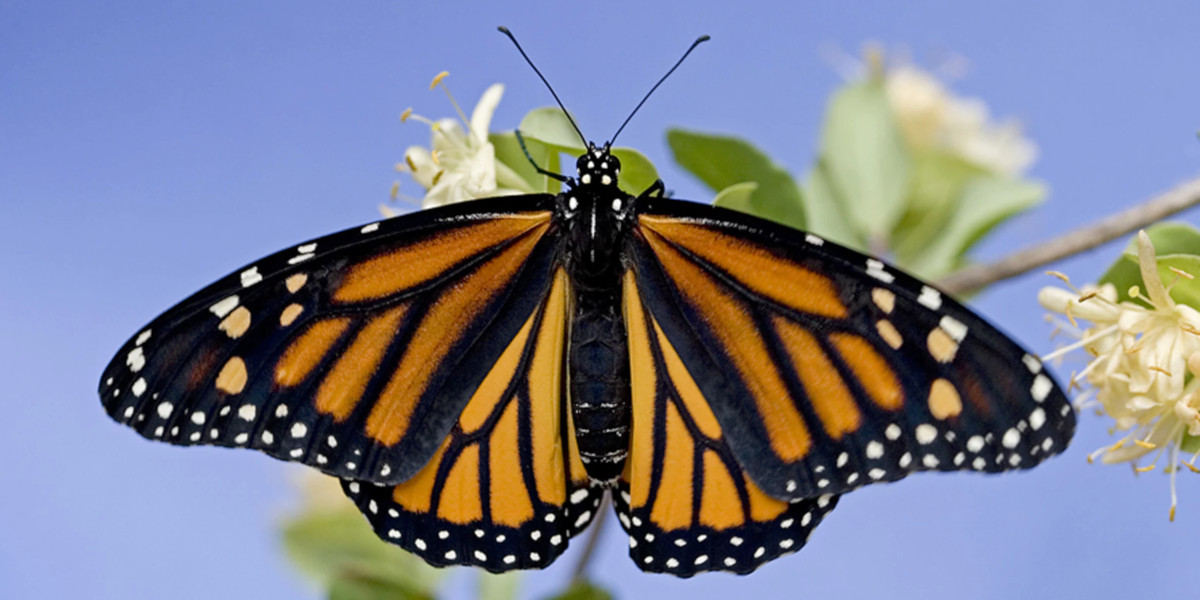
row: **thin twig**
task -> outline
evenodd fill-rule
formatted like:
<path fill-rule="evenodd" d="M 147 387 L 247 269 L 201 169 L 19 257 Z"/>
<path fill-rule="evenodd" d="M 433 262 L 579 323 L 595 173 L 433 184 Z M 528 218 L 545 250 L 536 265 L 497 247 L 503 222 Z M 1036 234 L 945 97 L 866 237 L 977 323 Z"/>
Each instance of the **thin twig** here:
<path fill-rule="evenodd" d="M 607 508 L 610 500 L 607 492 L 596 510 L 596 515 L 590 529 L 582 551 L 572 571 L 571 583 L 584 581 L 587 567 L 593 555 L 602 531 L 606 522 L 608 512 Z"/>
<path fill-rule="evenodd" d="M 1200 176 L 1185 182 L 1162 194 L 1131 208 L 1041 244 L 1019 251 L 993 263 L 976 265 L 963 269 L 944 278 L 939 283 L 940 287 L 951 294 L 960 295 L 980 289 L 992 283 L 1016 276 L 1064 258 L 1080 253 L 1137 230 L 1185 209 L 1200 204 Z"/>

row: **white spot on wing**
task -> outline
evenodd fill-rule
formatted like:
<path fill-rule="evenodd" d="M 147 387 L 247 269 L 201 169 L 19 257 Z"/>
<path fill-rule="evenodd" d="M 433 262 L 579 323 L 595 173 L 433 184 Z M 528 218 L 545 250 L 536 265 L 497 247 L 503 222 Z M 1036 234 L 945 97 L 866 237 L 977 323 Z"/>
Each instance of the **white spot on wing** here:
<path fill-rule="evenodd" d="M 1042 367 L 1042 362 L 1036 357 L 1029 354 L 1025 354 L 1022 359 L 1023 362 L 1029 371 L 1033 374 L 1039 373 Z"/>
<path fill-rule="evenodd" d="M 867 259 L 867 274 L 877 279 L 886 283 L 890 283 L 894 281 L 894 276 L 885 270 L 884 263 L 876 259 Z"/>
<path fill-rule="evenodd" d="M 126 363 L 132 372 L 137 373 L 144 367 L 146 361 L 143 349 L 139 346 L 130 351 L 127 356 Z"/>
<path fill-rule="evenodd" d="M 138 335 L 135 341 L 136 345 L 140 346 L 150 339 L 152 333 L 150 329 L 146 329 Z"/>
<path fill-rule="evenodd" d="M 940 293 L 932 287 L 927 286 L 923 286 L 918 298 L 918 302 L 931 310 L 939 310 L 942 303 L 942 298 Z"/>
<path fill-rule="evenodd" d="M 945 331 L 948 335 L 957 342 L 962 342 L 966 336 L 968 331 L 967 326 L 952 317 L 947 315 L 942 317 L 939 323 L 939 327 Z"/>
<path fill-rule="evenodd" d="M 915 432 L 917 441 L 923 445 L 933 442 L 937 436 L 937 431 L 935 427 L 929 424 L 922 424 L 917 426 Z"/>
<path fill-rule="evenodd" d="M 215 315 L 220 318 L 223 318 L 235 308 L 239 305 L 239 299 L 237 295 L 231 295 L 219 301 L 211 306 L 209 310 Z"/>
<path fill-rule="evenodd" d="M 888 439 L 893 441 L 897 440 L 900 436 L 902 432 L 899 426 L 894 423 L 888 426 L 885 430 L 885 435 Z"/>
<path fill-rule="evenodd" d="M 1014 428 L 1010 428 L 1005 433 L 1002 439 L 1002 443 L 1006 448 L 1013 449 L 1019 444 L 1020 438 L 1020 434 L 1018 430 Z"/>
<path fill-rule="evenodd" d="M 1032 411 L 1029 418 L 1030 427 L 1035 431 L 1039 430 L 1045 422 L 1046 417 L 1043 409 L 1039 407 Z"/>
<path fill-rule="evenodd" d="M 378 230 L 380 225 L 377 221 L 376 223 L 369 224 L 361 228 L 360 231 L 362 234 L 366 234 L 374 232 Z"/>
<path fill-rule="evenodd" d="M 1051 380 L 1044 374 L 1040 374 L 1035 378 L 1031 388 L 1031 395 L 1035 401 L 1040 402 L 1044 401 L 1053 387 Z"/>
<path fill-rule="evenodd" d="M 243 287 L 248 287 L 253 285 L 262 281 L 263 277 L 258 271 L 258 267 L 254 266 L 240 273 L 241 283 Z"/>
<path fill-rule="evenodd" d="M 817 246 L 821 246 L 825 243 L 824 239 L 810 233 L 811 234 L 806 234 L 805 238 L 806 242 L 812 245 Z"/>

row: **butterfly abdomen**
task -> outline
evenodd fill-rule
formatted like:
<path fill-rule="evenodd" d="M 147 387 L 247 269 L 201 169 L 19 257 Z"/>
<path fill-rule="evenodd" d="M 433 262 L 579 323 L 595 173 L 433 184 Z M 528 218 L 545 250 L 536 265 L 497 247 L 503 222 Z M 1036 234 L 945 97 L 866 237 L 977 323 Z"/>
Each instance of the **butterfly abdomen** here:
<path fill-rule="evenodd" d="M 628 354 L 624 324 L 618 311 L 617 299 L 606 294 L 598 295 L 587 294 L 579 296 L 571 330 L 569 355 L 570 389 L 572 413 L 580 456 L 591 479 L 600 482 L 612 482 L 620 475 L 626 457 L 629 440 L 630 404 Z"/>

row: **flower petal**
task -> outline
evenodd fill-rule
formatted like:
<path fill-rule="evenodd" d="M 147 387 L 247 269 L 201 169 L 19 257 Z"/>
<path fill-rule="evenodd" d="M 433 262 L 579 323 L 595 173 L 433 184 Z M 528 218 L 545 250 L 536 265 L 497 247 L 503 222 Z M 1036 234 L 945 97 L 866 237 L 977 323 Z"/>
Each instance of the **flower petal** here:
<path fill-rule="evenodd" d="M 495 111 L 505 89 L 503 84 L 497 83 L 486 89 L 472 112 L 470 127 L 474 136 L 479 143 L 487 143 L 489 127 Z"/>

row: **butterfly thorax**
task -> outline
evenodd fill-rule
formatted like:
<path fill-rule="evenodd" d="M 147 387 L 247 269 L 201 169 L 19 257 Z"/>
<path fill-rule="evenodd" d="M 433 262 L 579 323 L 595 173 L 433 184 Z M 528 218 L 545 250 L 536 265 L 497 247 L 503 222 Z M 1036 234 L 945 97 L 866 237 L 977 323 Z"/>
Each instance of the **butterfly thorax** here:
<path fill-rule="evenodd" d="M 566 267 L 576 292 L 569 347 L 571 406 L 580 454 L 591 479 L 601 483 L 611 483 L 620 475 L 627 451 L 630 413 L 626 332 L 621 309 L 621 282 L 624 269 L 620 257 L 633 213 L 633 197 L 617 188 L 620 164 L 607 150 L 593 146 L 577 161 L 578 173 L 559 197 L 558 215 L 567 229 Z"/>

